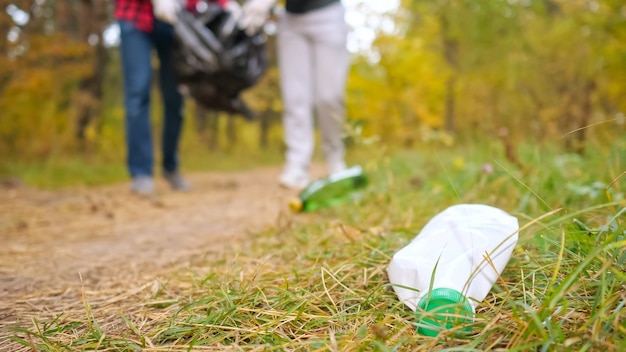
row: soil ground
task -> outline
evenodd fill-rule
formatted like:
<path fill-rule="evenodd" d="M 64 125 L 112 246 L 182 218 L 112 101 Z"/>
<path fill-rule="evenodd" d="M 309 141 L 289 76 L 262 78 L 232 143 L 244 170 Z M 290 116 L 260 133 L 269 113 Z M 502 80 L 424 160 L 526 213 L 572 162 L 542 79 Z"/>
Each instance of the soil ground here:
<path fill-rule="evenodd" d="M 103 292 L 114 287 L 116 292 L 130 292 L 153 278 L 158 273 L 186 263 L 199 256 L 233 246 L 255 233 L 293 216 L 285 204 L 298 193 L 278 187 L 277 180 L 280 168 L 268 168 L 234 173 L 200 173 L 187 175 L 193 190 L 184 193 L 171 191 L 163 181 L 157 181 L 158 195 L 150 199 L 138 197 L 129 192 L 127 183 L 109 186 L 53 191 L 34 190 L 27 187 L 7 186 L 0 188 L 0 317 L 0 328 L 42 316 L 49 318 L 62 311 L 66 296 L 80 297 L 80 291 L 86 287 L 93 292 Z M 322 168 L 313 167 L 313 176 L 321 176 Z M 0 351 L 10 346 L 0 342 Z M 69 300 L 74 304 L 81 304 L 79 300 Z M 1 336 L 7 332 L 0 329 Z"/>

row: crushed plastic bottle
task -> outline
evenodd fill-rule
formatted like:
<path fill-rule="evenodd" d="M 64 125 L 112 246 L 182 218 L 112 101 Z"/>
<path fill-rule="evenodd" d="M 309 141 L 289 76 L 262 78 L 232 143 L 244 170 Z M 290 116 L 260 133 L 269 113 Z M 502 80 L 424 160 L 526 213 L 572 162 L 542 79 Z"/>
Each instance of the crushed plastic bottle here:
<path fill-rule="evenodd" d="M 410 243 L 395 254 L 387 268 L 389 278 L 394 290 L 402 302 L 416 312 L 418 332 L 427 336 L 437 336 L 440 331 L 455 328 L 463 332 L 467 324 L 473 321 L 476 307 L 486 296 L 505 267 L 517 242 L 519 226 L 516 218 L 497 208 L 479 204 L 463 204 L 450 207 L 433 217 Z"/>
<path fill-rule="evenodd" d="M 290 208 L 296 212 L 310 212 L 319 209 L 331 207 L 357 198 L 359 194 L 357 191 L 367 185 L 368 180 L 361 167 L 357 165 L 339 172 L 332 174 L 326 178 L 317 180 L 308 185 L 305 189 L 301 191 L 297 198 L 293 200 L 289 203 Z"/>

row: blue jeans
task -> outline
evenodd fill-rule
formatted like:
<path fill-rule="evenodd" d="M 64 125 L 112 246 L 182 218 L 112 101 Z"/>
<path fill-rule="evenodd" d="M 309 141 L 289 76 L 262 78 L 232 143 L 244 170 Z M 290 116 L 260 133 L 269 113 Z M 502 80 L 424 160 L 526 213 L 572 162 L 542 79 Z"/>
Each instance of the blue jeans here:
<path fill-rule="evenodd" d="M 173 26 L 155 19 L 153 33 L 147 33 L 140 30 L 131 22 L 120 20 L 121 42 L 121 59 L 124 78 L 124 87 L 127 159 L 127 164 L 131 177 L 146 176 L 152 176 L 154 159 L 150 118 L 150 95 L 152 78 L 151 55 L 153 46 L 155 48 L 160 62 L 159 75 L 160 88 L 164 105 L 164 123 L 162 131 L 162 150 L 163 162 L 162 166 L 164 171 L 175 172 L 178 168 L 178 147 L 182 126 L 183 97 L 178 90 L 171 64 L 170 53 L 173 42 Z"/>

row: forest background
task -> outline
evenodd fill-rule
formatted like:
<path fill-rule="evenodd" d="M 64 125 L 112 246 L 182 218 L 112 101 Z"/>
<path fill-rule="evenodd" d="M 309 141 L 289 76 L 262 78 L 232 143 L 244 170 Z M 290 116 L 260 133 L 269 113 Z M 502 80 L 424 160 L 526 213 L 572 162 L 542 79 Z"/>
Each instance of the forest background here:
<path fill-rule="evenodd" d="M 516 150 L 521 142 L 541 145 L 553 142 L 565 151 L 583 154 L 589 140 L 607 141 L 626 133 L 626 5 L 621 0 L 402 0 L 394 13 L 375 13 L 365 6 L 361 14 L 367 23 L 380 24 L 370 45 L 353 51 L 347 99 L 349 136 L 360 135 L 359 142 L 375 141 L 396 148 L 413 148 L 427 142 L 448 145 L 465 141 L 502 140 L 508 160 L 518 164 Z M 90 184 L 124 179 L 122 80 L 118 47 L 105 45 L 106 30 L 111 28 L 113 0 L 1 0 L 0 33 L 7 33 L 0 43 L 0 176 L 39 186 L 54 187 L 72 182 Z M 194 108 L 192 101 L 187 104 L 187 119 L 183 141 L 184 168 L 190 169 L 238 168 L 279 161 L 282 156 L 281 105 L 275 54 L 275 36 L 269 31 L 271 66 L 261 82 L 243 95 L 260 116 L 255 122 Z M 158 123 L 161 108 L 158 99 L 153 99 L 153 117 Z"/>

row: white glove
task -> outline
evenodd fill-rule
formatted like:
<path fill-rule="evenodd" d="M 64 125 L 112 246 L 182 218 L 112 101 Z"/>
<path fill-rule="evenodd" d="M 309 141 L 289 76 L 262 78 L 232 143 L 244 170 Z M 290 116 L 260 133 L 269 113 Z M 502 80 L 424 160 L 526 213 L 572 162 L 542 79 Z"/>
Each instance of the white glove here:
<path fill-rule="evenodd" d="M 227 1 L 224 7 L 226 11 L 228 11 L 235 20 L 238 23 L 241 19 L 243 11 L 242 8 L 237 1 L 233 0 L 228 0 L 230 1 Z"/>
<path fill-rule="evenodd" d="M 269 17 L 271 8 L 275 4 L 276 0 L 249 0 L 244 4 L 242 16 L 239 22 L 239 26 L 247 32 L 250 36 L 265 24 Z"/>
<path fill-rule="evenodd" d="M 180 0 L 152 0 L 153 8 L 155 17 L 161 20 L 171 24 L 175 24 L 177 19 L 178 12 L 181 10 L 182 4 Z"/>

